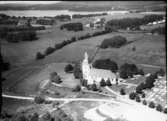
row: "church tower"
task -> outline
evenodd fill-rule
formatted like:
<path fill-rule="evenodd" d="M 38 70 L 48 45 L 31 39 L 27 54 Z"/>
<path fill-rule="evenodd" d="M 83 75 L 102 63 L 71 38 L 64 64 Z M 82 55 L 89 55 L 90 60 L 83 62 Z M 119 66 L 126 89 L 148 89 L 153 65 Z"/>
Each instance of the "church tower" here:
<path fill-rule="evenodd" d="M 89 78 L 90 70 L 90 66 L 88 60 L 88 56 L 87 52 L 85 52 L 84 57 L 84 59 L 82 63 L 82 68 L 83 78 L 88 80 Z"/>

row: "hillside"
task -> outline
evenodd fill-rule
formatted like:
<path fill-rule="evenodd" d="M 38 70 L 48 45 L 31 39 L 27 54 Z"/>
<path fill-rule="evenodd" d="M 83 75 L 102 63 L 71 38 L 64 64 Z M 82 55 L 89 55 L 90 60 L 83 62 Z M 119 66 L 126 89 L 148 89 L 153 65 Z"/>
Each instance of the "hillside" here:
<path fill-rule="evenodd" d="M 121 1 L 121 2 L 116 1 L 108 2 L 110 1 L 97 2 L 95 3 L 91 1 L 91 2 L 86 1 L 78 2 L 73 2 L 75 1 L 69 2 L 64 1 L 59 3 L 53 4 L 49 4 L 45 5 L 41 4 L 32 5 L 24 4 L 0 4 L 0 10 L 56 10 L 65 9 L 77 11 L 100 11 L 111 10 L 112 8 L 116 10 L 130 10 L 132 9 L 145 11 L 146 10 L 158 10 L 160 11 L 165 10 L 165 6 L 166 7 L 163 1 L 135 1 L 131 2 L 125 1 L 126 2 Z"/>

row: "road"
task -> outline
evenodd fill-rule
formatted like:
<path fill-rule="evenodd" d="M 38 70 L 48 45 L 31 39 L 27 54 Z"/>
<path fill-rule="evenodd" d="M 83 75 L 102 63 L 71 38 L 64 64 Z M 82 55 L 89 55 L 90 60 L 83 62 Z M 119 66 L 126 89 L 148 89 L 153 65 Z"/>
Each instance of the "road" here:
<path fill-rule="evenodd" d="M 101 99 L 87 98 L 58 98 L 46 97 L 46 100 L 51 101 L 63 101 L 67 102 L 71 101 L 69 102 L 74 101 L 89 101 L 93 102 L 91 101 L 105 102 L 110 102 L 117 103 L 117 101 L 114 101 L 112 97 L 110 101 L 110 99 Z M 20 96 L 16 96 L 10 95 L 2 94 L 2 97 L 15 99 L 28 100 L 34 100 L 34 97 L 30 97 Z"/>

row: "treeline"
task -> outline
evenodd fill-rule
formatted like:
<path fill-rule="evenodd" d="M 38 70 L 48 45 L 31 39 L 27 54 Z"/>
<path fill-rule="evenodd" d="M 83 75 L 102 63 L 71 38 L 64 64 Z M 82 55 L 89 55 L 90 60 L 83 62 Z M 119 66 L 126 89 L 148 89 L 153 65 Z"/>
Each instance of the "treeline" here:
<path fill-rule="evenodd" d="M 104 30 L 102 31 L 94 32 L 93 34 L 89 34 L 89 33 L 85 35 L 78 37 L 79 38 L 73 37 L 69 40 L 65 40 L 62 42 L 57 44 L 56 43 L 54 47 L 48 47 L 45 51 L 43 55 L 41 52 L 37 52 L 36 57 L 37 60 L 45 58 L 45 56 L 46 56 L 56 51 L 57 50 L 58 50 L 69 44 L 73 43 L 73 42 L 82 40 L 87 39 L 91 37 L 93 37 L 108 33 L 109 32 Z"/>
<path fill-rule="evenodd" d="M 104 49 L 105 48 L 113 47 L 116 48 L 122 47 L 121 46 L 126 44 L 127 42 L 126 38 L 122 36 L 118 35 L 120 36 L 115 36 L 111 38 L 104 39 L 100 46 L 100 47 Z"/>
<path fill-rule="evenodd" d="M 69 15 L 58 15 L 54 17 L 54 18 L 58 20 L 63 20 L 61 21 L 66 20 L 71 20 L 71 16 Z"/>
<path fill-rule="evenodd" d="M 149 23 L 152 22 L 162 20 L 164 16 L 162 15 L 147 15 L 142 18 L 131 18 L 115 19 L 111 20 L 106 23 L 105 29 L 109 31 L 111 31 L 119 29 L 128 29 L 126 28 L 135 29 L 139 29 L 140 25 L 144 25 Z"/>
<path fill-rule="evenodd" d="M 156 33 L 161 35 L 165 35 L 166 33 L 166 28 L 164 27 L 157 27 L 159 28 L 152 29 L 151 32 L 152 34 Z"/>
<path fill-rule="evenodd" d="M 72 121 L 74 120 L 70 117 L 72 116 L 67 115 L 62 109 L 58 108 L 57 108 L 58 109 L 52 112 L 45 111 L 42 115 L 36 112 L 36 111 L 33 113 L 34 112 L 28 113 L 23 112 L 27 110 L 23 109 L 23 111 L 20 111 L 16 113 L 11 113 L 4 111 L 2 111 L 0 116 L 0 120 L 5 121 Z M 56 109 L 56 106 L 60 104 L 58 103 L 54 103 L 52 104 Z"/>
<path fill-rule="evenodd" d="M 7 40 L 8 42 L 12 42 L 27 41 L 32 41 L 38 39 L 36 34 L 36 30 L 42 30 L 46 28 L 44 27 L 25 27 L 9 26 L 1 26 L 0 31 L 0 38 Z"/>
<path fill-rule="evenodd" d="M 75 22 L 77 23 L 69 23 L 61 25 L 60 28 L 61 30 L 66 29 L 69 31 L 76 31 L 74 32 L 78 31 L 82 31 L 83 29 L 83 24 L 79 22 Z"/>
<path fill-rule="evenodd" d="M 0 55 L 1 70 L 2 72 L 5 71 L 9 70 L 10 68 L 10 63 L 9 62 L 5 62 L 1 54 Z"/>
<path fill-rule="evenodd" d="M 74 19 L 77 18 L 90 17 L 100 16 L 107 15 L 107 13 L 101 13 L 97 14 L 89 14 L 85 15 L 77 14 L 72 15 L 73 20 Z"/>

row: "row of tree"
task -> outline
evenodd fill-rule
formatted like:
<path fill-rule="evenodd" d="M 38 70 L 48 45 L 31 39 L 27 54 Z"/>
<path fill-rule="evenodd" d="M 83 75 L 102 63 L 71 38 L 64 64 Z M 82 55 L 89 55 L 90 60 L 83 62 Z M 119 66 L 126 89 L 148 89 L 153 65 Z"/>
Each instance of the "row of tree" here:
<path fill-rule="evenodd" d="M 72 18 L 76 19 L 74 18 L 77 18 L 90 17 L 100 16 L 107 15 L 107 13 L 98 13 L 96 14 L 88 14 L 84 15 L 78 14 L 74 14 L 73 13 Z"/>
<path fill-rule="evenodd" d="M 163 108 L 160 104 L 156 105 L 155 104 L 152 100 L 151 102 L 149 102 L 148 106 L 151 108 L 156 108 L 157 111 L 162 112 L 163 111 L 166 115 L 167 113 L 167 108 L 164 108 L 163 110 Z M 136 93 L 135 92 L 131 92 L 129 95 L 129 99 L 134 100 L 136 100 L 136 102 L 141 102 L 140 96 Z M 142 101 L 143 105 L 147 105 L 147 101 L 145 100 Z M 143 99 L 145 96 L 142 96 Z"/>
<path fill-rule="evenodd" d="M 56 51 L 57 50 L 58 50 L 69 44 L 70 44 L 76 41 L 87 39 L 91 37 L 93 37 L 108 33 L 108 32 L 104 30 L 102 31 L 94 32 L 92 35 L 88 33 L 89 34 L 83 35 L 81 36 L 76 39 L 76 37 L 73 37 L 69 40 L 64 40 L 63 42 L 56 44 L 55 43 L 55 47 L 48 47 L 45 51 L 43 55 L 41 52 L 37 52 L 36 57 L 37 60 L 45 58 L 45 56 L 46 56 Z"/>
<path fill-rule="evenodd" d="M 138 28 L 142 25 L 145 25 L 151 22 L 162 20 L 164 16 L 162 15 L 147 15 L 142 18 L 129 18 L 117 19 L 113 19 L 107 22 L 105 26 L 105 29 L 109 31 L 113 31 L 119 29 L 126 29 L 128 28 L 133 29 L 133 28 L 140 29 Z"/>

